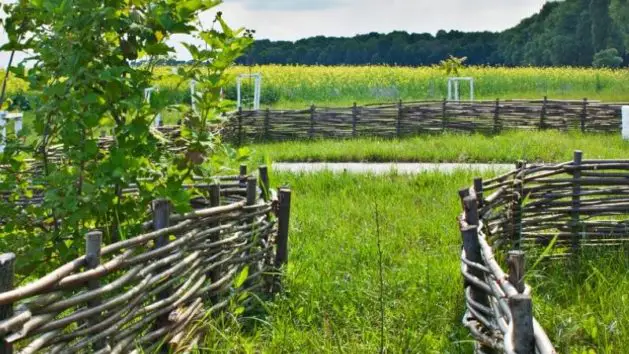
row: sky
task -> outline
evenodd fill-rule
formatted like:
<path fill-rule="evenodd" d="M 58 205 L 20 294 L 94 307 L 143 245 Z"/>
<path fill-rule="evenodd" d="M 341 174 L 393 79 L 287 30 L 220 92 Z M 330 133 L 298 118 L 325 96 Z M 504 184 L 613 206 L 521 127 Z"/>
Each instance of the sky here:
<path fill-rule="evenodd" d="M 540 10 L 546 0 L 356 0 L 226 0 L 216 10 L 223 11 L 225 20 L 231 27 L 244 27 L 256 30 L 256 39 L 295 40 L 316 35 L 335 36 L 351 36 L 358 34 L 373 32 L 387 33 L 396 30 L 435 33 L 440 29 L 470 31 L 500 31 L 517 25 L 520 20 L 533 14 Z M 186 51 L 176 43 L 183 38 L 177 37 L 170 42 L 177 48 L 177 56 L 181 59 L 188 59 Z M 212 23 L 215 10 L 202 15 L 203 23 Z M 0 52 L 0 67 L 5 67 L 9 54 Z M 0 43 L 6 42 L 6 36 L 0 28 Z"/>

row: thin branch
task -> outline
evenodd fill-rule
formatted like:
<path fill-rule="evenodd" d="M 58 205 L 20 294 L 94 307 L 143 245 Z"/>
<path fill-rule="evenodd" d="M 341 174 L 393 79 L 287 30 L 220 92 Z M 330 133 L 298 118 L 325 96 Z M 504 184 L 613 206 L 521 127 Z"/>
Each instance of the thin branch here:
<path fill-rule="evenodd" d="M 0 107 L 2 107 L 5 101 L 6 89 L 8 82 L 8 81 L 10 74 L 10 68 L 11 68 L 15 53 L 15 50 L 12 50 L 10 56 L 9 60 L 5 74 L 3 81 L 2 87 L 2 91 L 0 93 Z"/>
<path fill-rule="evenodd" d="M 380 313 L 380 354 L 384 354 L 385 350 L 385 320 L 384 297 L 384 283 L 383 260 L 383 252 L 381 243 L 380 224 L 380 217 L 378 208 L 378 204 L 376 201 L 375 206 L 375 213 L 376 231 L 378 254 L 378 260 L 380 289 L 379 293 Z"/>

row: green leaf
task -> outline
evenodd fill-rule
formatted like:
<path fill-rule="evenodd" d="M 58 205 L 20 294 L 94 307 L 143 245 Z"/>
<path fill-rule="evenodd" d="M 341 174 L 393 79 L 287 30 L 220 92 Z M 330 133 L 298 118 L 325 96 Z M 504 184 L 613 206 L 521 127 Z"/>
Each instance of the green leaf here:
<path fill-rule="evenodd" d="M 239 274 L 234 281 L 234 288 L 239 288 L 243 285 L 246 280 L 248 276 L 249 268 L 248 266 L 245 266 Z"/>

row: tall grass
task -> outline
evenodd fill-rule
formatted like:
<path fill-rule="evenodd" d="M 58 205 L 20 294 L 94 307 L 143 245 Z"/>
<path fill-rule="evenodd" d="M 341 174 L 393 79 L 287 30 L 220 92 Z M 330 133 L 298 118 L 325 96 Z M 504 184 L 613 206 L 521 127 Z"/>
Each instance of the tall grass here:
<path fill-rule="evenodd" d="M 254 161 L 262 162 L 265 157 L 274 161 L 313 161 L 346 162 L 350 161 L 385 162 L 393 161 L 404 162 L 512 162 L 522 159 L 533 162 L 538 161 L 547 162 L 571 160 L 574 150 L 582 149 L 588 158 L 627 158 L 629 154 L 629 142 L 623 140 L 620 134 L 603 134 L 572 132 L 542 131 L 509 131 L 493 136 L 474 134 L 449 134 L 429 135 L 400 139 L 385 139 L 367 138 L 351 140 L 324 140 L 279 142 L 253 145 L 249 147 L 254 153 Z"/>
<path fill-rule="evenodd" d="M 289 251 L 289 264 L 285 282 L 285 294 L 268 305 L 268 315 L 244 318 L 237 323 L 245 330 L 236 330 L 232 324 L 223 329 L 224 319 L 211 324 L 213 331 L 205 343 L 207 351 L 222 351 L 281 353 L 374 353 L 379 351 L 381 334 L 380 298 L 384 299 L 384 345 L 388 353 L 472 353 L 471 338 L 460 322 L 464 309 L 459 259 L 461 241 L 455 218 L 460 211 L 457 189 L 470 183 L 475 173 L 460 171 L 451 175 L 429 173 L 411 177 L 395 176 L 368 176 L 324 173 L 310 174 L 274 174 L 271 185 L 289 184 L 293 191 Z M 581 263 L 541 263 L 526 279 L 533 287 L 535 314 L 549 334 L 561 353 L 621 353 L 629 344 L 629 290 L 628 257 L 622 252 L 585 254 Z M 374 201 L 378 201 L 384 288 L 384 296 L 380 296 L 380 267 Z"/>

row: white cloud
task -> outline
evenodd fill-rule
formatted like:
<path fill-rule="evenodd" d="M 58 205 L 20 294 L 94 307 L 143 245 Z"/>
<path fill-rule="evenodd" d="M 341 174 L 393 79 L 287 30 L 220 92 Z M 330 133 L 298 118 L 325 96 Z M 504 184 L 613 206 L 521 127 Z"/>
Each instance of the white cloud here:
<path fill-rule="evenodd" d="M 350 36 L 361 33 L 378 32 L 389 32 L 395 30 L 436 33 L 440 29 L 450 30 L 477 31 L 487 30 L 498 31 L 517 25 L 520 20 L 537 12 L 546 1 L 541 0 L 353 0 L 227 0 L 218 8 L 224 13 L 224 17 L 231 26 L 255 29 L 257 38 L 266 38 L 278 40 L 291 40 L 318 35 L 335 36 Z M 216 10 L 202 15 L 203 23 L 211 24 Z M 8 58 L 8 53 L 0 53 L 0 66 L 5 66 Z M 188 58 L 186 51 L 177 44 L 177 53 L 182 58 Z M 0 28 L 0 44 L 7 40 Z M 171 43 L 181 40 L 183 37 L 176 37 Z"/>

